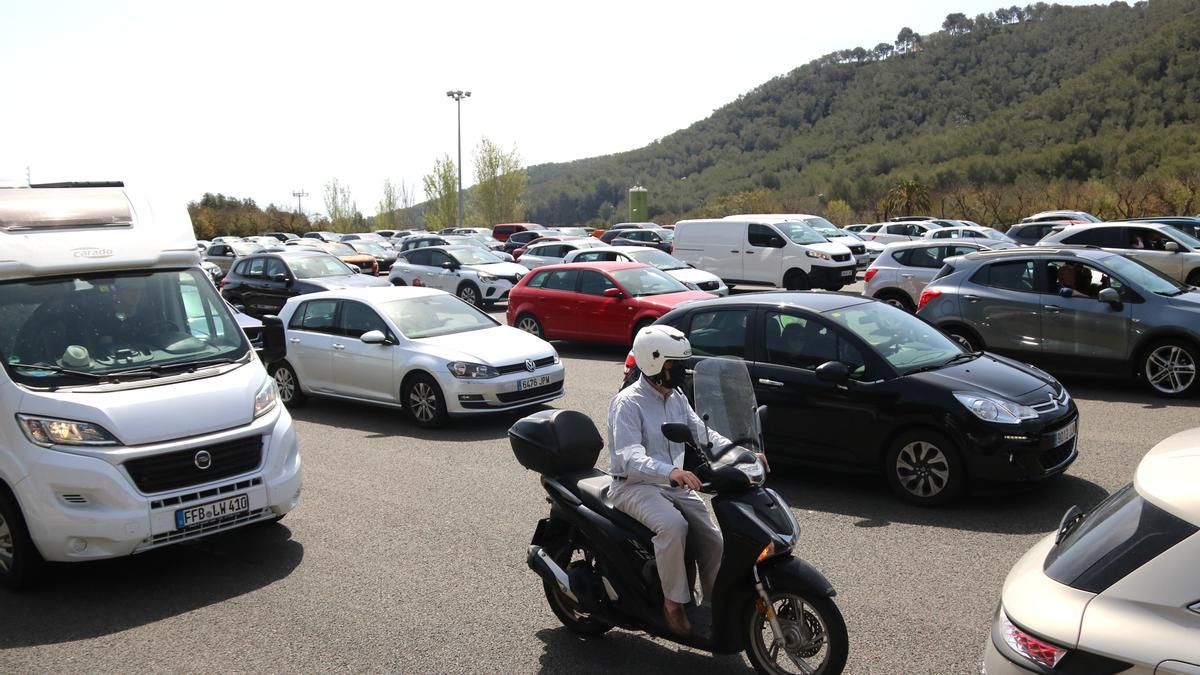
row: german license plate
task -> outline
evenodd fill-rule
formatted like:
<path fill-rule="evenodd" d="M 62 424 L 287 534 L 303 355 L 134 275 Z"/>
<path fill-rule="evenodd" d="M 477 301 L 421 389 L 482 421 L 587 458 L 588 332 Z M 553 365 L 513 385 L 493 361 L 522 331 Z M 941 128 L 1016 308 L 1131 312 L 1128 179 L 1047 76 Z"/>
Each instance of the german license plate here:
<path fill-rule="evenodd" d="M 518 390 L 522 391 L 543 386 L 550 384 L 550 375 L 543 375 L 524 379 L 519 382 Z"/>
<path fill-rule="evenodd" d="M 177 510 L 174 515 L 177 529 L 198 525 L 208 521 L 248 512 L 249 508 L 248 495 L 242 494 L 233 497 L 189 508 Z"/>
<path fill-rule="evenodd" d="M 1074 439 L 1076 435 L 1077 421 L 1073 421 L 1066 426 L 1054 433 L 1052 439 L 1052 447 L 1058 447 Z"/>

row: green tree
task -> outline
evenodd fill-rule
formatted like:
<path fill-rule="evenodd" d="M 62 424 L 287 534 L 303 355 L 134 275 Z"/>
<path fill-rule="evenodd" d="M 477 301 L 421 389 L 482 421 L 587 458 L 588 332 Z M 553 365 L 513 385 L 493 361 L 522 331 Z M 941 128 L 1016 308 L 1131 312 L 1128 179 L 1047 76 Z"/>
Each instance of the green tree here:
<path fill-rule="evenodd" d="M 428 203 L 424 213 L 426 228 L 434 231 L 457 225 L 457 181 L 456 164 L 446 155 L 435 161 L 433 172 L 423 177 L 424 192 Z"/>
<path fill-rule="evenodd" d="M 524 217 L 525 206 L 523 200 L 527 177 L 516 149 L 506 151 L 485 137 L 476 150 L 474 159 L 475 171 L 475 185 L 471 190 L 471 220 L 479 225 L 489 227 L 499 223 L 520 222 Z"/>
<path fill-rule="evenodd" d="M 824 206 L 824 217 L 838 226 L 843 227 L 852 224 L 855 218 L 855 214 L 853 209 L 846 201 L 839 199 L 834 199 Z"/>
<path fill-rule="evenodd" d="M 323 197 L 331 228 L 335 231 L 347 231 L 354 225 L 357 208 L 352 198 L 349 187 L 340 184 L 337 178 L 333 178 L 325 185 Z"/>
<path fill-rule="evenodd" d="M 889 212 L 902 211 L 900 215 L 909 216 L 916 212 L 927 213 L 931 207 L 930 195 L 928 189 L 914 178 L 902 181 L 890 190 L 885 198 L 885 211 Z"/>
<path fill-rule="evenodd" d="M 377 206 L 375 221 L 375 229 L 397 229 L 400 217 L 399 209 L 401 208 L 399 187 L 389 179 L 385 179 L 383 183 L 383 195 Z"/>

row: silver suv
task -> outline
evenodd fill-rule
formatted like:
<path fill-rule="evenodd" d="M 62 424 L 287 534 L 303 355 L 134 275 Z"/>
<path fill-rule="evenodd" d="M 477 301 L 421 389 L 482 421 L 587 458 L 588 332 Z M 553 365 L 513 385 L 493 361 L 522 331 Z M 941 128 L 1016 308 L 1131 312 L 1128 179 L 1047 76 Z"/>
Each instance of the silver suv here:
<path fill-rule="evenodd" d="M 865 285 L 863 295 L 881 300 L 907 311 L 914 311 L 921 292 L 943 266 L 944 259 L 964 255 L 992 247 L 991 240 L 981 240 L 947 242 L 943 241 L 923 240 L 889 245 L 869 267 L 864 276 Z"/>
<path fill-rule="evenodd" d="M 1197 391 L 1197 368 L 1200 363 L 1200 290 L 1183 284 L 1138 261 L 1098 249 L 1075 247 L 1034 247 L 973 253 L 948 260 L 936 278 L 921 293 L 917 312 L 972 351 L 986 349 L 1060 372 L 1138 376 L 1158 395 L 1180 397 Z"/>
<path fill-rule="evenodd" d="M 1170 225 L 1148 222 L 1119 222 L 1101 224 L 1075 225 L 1047 235 L 1039 245 L 1081 245 L 1098 247 L 1136 259 L 1179 281 L 1195 286 L 1200 286 L 1200 240 Z"/>

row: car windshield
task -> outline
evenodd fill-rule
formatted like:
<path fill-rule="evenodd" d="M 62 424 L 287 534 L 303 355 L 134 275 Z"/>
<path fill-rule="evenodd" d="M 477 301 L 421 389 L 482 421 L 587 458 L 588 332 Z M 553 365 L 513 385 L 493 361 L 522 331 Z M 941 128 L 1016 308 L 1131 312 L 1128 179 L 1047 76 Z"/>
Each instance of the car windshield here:
<path fill-rule="evenodd" d="M 861 241 L 866 241 L 857 233 L 849 230 L 839 229 L 836 236 L 847 237 L 855 239 Z"/>
<path fill-rule="evenodd" d="M 983 228 L 983 232 L 986 237 L 995 240 L 1013 243 L 1015 241 L 1006 234 L 992 228 Z"/>
<path fill-rule="evenodd" d="M 246 256 L 263 251 L 264 247 L 257 243 L 252 242 L 238 241 L 229 244 L 237 256 Z"/>
<path fill-rule="evenodd" d="M 1152 268 L 1139 261 L 1116 255 L 1103 259 L 1104 264 L 1130 283 L 1139 286 L 1147 292 L 1170 296 L 1178 295 L 1186 291 L 1188 287 Z"/>
<path fill-rule="evenodd" d="M 861 338 L 866 342 L 902 375 L 947 362 L 965 352 L 936 328 L 906 311 L 881 302 L 868 302 L 841 309 L 829 311 L 825 315 Z"/>
<path fill-rule="evenodd" d="M 1189 248 L 1195 250 L 1200 249 L 1200 240 L 1181 230 L 1173 226 L 1163 226 L 1163 231 L 1185 244 Z"/>
<path fill-rule="evenodd" d="M 504 262 L 488 250 L 481 248 L 447 250 L 447 253 L 462 265 L 483 265 Z"/>
<path fill-rule="evenodd" d="M 324 246 L 323 248 L 328 252 L 338 256 L 352 256 L 357 255 L 357 252 L 347 244 L 335 243 L 331 243 Z"/>
<path fill-rule="evenodd" d="M 802 220 L 823 236 L 828 237 L 833 237 L 844 236 L 833 223 L 821 217 L 810 217 Z"/>
<path fill-rule="evenodd" d="M 249 346 L 240 328 L 204 272 L 194 269 L 95 275 L 16 281 L 0 284 L 0 355 L 11 378 L 25 385 L 50 388 L 88 385 L 118 379 L 132 379 L 173 374 L 193 363 L 197 366 L 235 361 L 248 355 Z"/>
<path fill-rule="evenodd" d="M 814 244 L 826 242 L 825 238 L 806 223 L 794 221 L 789 221 L 776 224 L 775 227 L 793 242 L 800 245 Z"/>
<path fill-rule="evenodd" d="M 687 291 L 687 287 L 672 277 L 657 269 L 645 267 L 616 270 L 611 273 L 615 280 L 628 292 L 634 297 L 640 297 Z"/>
<path fill-rule="evenodd" d="M 314 255 L 316 256 L 293 257 L 286 258 L 296 278 L 302 279 L 333 277 L 355 274 L 348 266 L 335 257 L 328 255 Z"/>
<path fill-rule="evenodd" d="M 359 252 L 366 253 L 373 255 L 385 255 L 386 253 L 385 249 L 379 244 L 368 242 L 357 242 L 357 241 L 350 244 L 353 249 Z"/>
<path fill-rule="evenodd" d="M 650 265 L 660 270 L 667 271 L 687 268 L 687 264 L 669 254 L 657 249 L 649 248 L 643 250 L 629 251 L 625 252 L 631 259 L 637 262 Z"/>
<path fill-rule="evenodd" d="M 379 305 L 384 312 L 399 329 L 404 336 L 410 339 L 418 339 L 479 330 L 501 325 L 485 313 L 451 295 L 439 293 L 435 295 L 397 300 Z"/>

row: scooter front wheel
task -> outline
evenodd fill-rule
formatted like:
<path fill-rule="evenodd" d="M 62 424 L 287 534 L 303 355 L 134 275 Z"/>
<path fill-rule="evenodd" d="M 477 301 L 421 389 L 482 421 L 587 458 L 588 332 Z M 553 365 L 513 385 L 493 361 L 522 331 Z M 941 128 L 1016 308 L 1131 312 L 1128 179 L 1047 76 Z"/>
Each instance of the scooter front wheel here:
<path fill-rule="evenodd" d="M 563 625 L 574 633 L 584 637 L 599 637 L 611 629 L 612 625 L 579 611 L 577 603 L 560 591 L 557 586 L 547 581 L 543 581 L 545 595 L 550 608 Z M 585 565 L 589 564 L 580 550 L 566 544 L 551 553 L 551 557 L 563 570 L 568 570 L 571 565 Z"/>
<path fill-rule="evenodd" d="M 809 591 L 792 588 L 785 584 L 772 588 L 769 594 L 771 604 L 783 634 L 782 642 L 777 639 L 762 605 L 757 602 L 751 604 L 746 623 L 749 632 L 746 654 L 756 671 L 765 675 L 788 675 L 797 674 L 836 675 L 842 673 L 848 656 L 848 634 L 844 619 L 836 605 L 830 598 L 822 596 L 816 597 Z"/>

